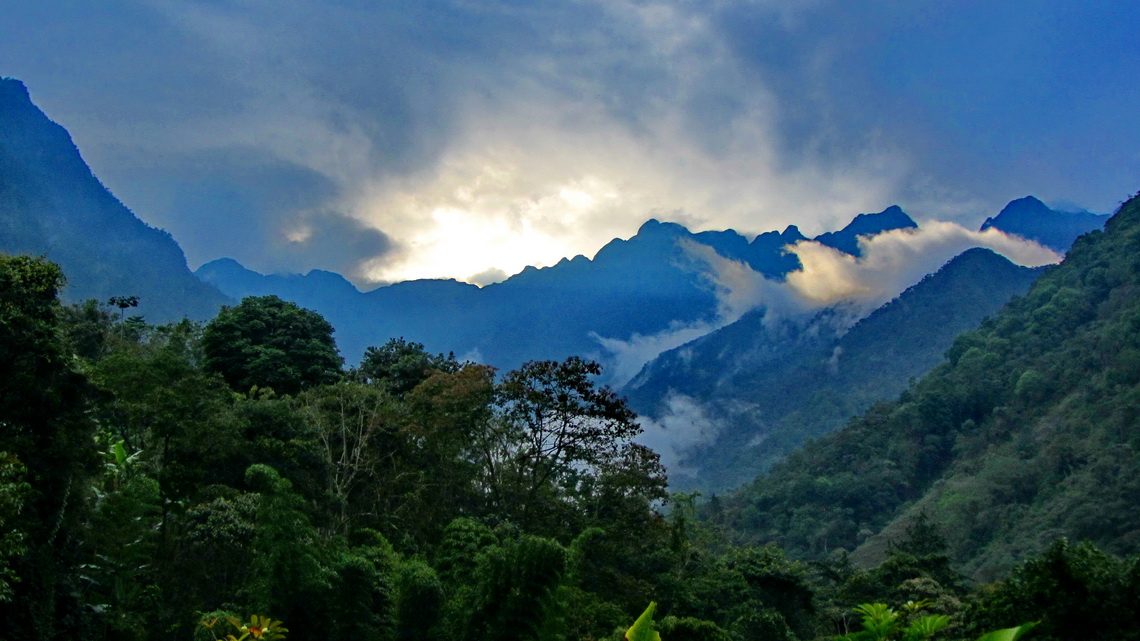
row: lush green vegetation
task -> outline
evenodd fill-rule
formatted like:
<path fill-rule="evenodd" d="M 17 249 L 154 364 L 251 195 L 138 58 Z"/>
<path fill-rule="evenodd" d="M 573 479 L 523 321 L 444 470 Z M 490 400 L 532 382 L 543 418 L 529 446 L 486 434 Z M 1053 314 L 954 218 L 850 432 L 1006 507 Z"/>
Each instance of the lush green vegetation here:
<path fill-rule="evenodd" d="M 291 639 L 619 639 L 651 600 L 662 617 L 652 625 L 665 641 L 858 638 L 868 618 L 889 638 L 975 639 L 987 631 L 1039 620 L 1034 639 L 1120 639 L 1136 635 L 1140 569 L 1135 553 L 1134 433 L 1139 316 L 1132 293 L 1140 265 L 1140 208 L 1133 201 L 1104 233 L 1078 243 L 1072 258 L 1005 313 L 955 344 L 950 363 L 916 385 L 899 403 L 878 407 L 837 436 L 816 442 L 740 497 L 698 504 L 697 496 L 666 496 L 664 471 L 654 453 L 630 441 L 639 429 L 622 399 L 593 383 L 598 367 L 589 361 L 533 362 L 505 375 L 398 339 L 369 351 L 359 369 L 340 370 L 330 329 L 317 315 L 275 299 L 248 299 L 204 327 L 188 322 L 155 327 L 95 302 L 64 308 L 56 298 L 64 276 L 43 259 L 0 257 L 0 636 L 6 639 L 195 639 L 285 634 Z M 995 583 L 977 584 L 959 570 L 976 570 L 997 548 L 1024 561 Z M 877 560 L 860 565 L 846 551 L 871 540 L 885 541 Z M 988 481 L 985 493 L 952 494 L 960 480 L 949 471 Z M 1054 539 L 1064 533 L 1096 539 L 1108 550 Z M 1081 531 L 1081 514 L 1100 521 Z"/>

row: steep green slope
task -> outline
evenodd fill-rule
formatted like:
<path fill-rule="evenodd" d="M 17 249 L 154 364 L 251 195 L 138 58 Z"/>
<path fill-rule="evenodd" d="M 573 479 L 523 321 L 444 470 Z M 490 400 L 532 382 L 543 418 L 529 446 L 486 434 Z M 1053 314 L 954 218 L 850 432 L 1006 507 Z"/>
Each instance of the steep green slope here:
<path fill-rule="evenodd" d="M 856 559 L 872 562 L 884 552 L 884 541 L 918 510 L 923 510 L 946 531 L 955 559 L 977 578 L 990 578 L 1006 570 L 1016 557 L 1038 553 L 1058 535 L 1091 540 L 1110 551 L 1126 554 L 1140 550 L 1140 429 L 1140 198 L 1133 198 L 1099 231 L 1079 238 L 1062 264 L 1045 272 L 1024 298 L 1017 299 L 979 329 L 957 338 L 946 361 L 893 402 L 877 405 L 840 431 L 811 443 L 731 498 L 722 517 L 741 539 L 778 542 L 801 556 L 822 556 L 840 547 L 857 551 Z"/>

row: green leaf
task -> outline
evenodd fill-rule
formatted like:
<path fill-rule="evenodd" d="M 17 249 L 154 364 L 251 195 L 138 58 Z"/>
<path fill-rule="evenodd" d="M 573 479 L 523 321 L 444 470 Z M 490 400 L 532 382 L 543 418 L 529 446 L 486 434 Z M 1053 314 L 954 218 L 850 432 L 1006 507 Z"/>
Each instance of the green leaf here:
<path fill-rule="evenodd" d="M 115 464 L 121 468 L 124 467 L 128 457 L 124 447 L 124 442 L 121 440 L 114 443 L 113 448 L 114 459 Z"/>
<path fill-rule="evenodd" d="M 1037 622 L 1029 622 L 1016 627 L 993 631 L 982 636 L 976 641 L 1015 641 L 1021 637 L 1037 625 Z"/>
<path fill-rule="evenodd" d="M 904 631 L 904 639 L 917 641 L 930 639 L 935 634 L 948 626 L 950 622 L 950 618 L 945 615 L 926 615 L 916 620 L 908 626 Z"/>
<path fill-rule="evenodd" d="M 653 618 L 657 603 L 652 601 L 647 608 L 629 629 L 625 634 L 625 638 L 629 641 L 661 641 L 660 633 L 655 630 Z"/>

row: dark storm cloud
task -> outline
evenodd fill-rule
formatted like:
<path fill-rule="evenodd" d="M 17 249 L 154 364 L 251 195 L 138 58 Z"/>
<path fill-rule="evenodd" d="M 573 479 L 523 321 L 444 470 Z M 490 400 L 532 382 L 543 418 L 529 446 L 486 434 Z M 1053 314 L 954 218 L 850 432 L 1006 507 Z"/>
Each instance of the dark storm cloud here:
<path fill-rule="evenodd" d="M 287 245 L 278 252 L 279 259 L 288 266 L 303 264 L 339 273 L 349 278 L 362 278 L 364 264 L 371 260 L 381 259 L 395 248 L 392 240 L 384 233 L 344 214 L 328 212 L 300 220 L 286 236 Z"/>

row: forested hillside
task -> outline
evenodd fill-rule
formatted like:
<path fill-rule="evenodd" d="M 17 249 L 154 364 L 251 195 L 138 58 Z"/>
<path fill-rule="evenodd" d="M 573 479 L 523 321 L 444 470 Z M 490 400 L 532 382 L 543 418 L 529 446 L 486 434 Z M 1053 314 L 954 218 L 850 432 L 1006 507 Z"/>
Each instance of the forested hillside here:
<path fill-rule="evenodd" d="M 699 405 L 719 429 L 713 438 L 687 449 L 682 460 L 694 473 L 673 486 L 719 492 L 741 486 L 804 442 L 833 431 L 877 401 L 893 399 L 915 378 L 935 367 L 958 334 L 971 329 L 1018 294 L 1024 294 L 1040 271 L 1018 266 L 987 249 L 975 248 L 963 253 L 842 333 L 827 314 L 813 318 L 808 326 L 772 327 L 760 313 L 748 314 L 739 321 L 656 358 L 625 390 L 634 409 L 659 421 L 679 396 Z"/>
<path fill-rule="evenodd" d="M 1140 546 L 1140 471 L 1138 419 L 1140 402 L 1140 199 L 1133 198 L 1099 231 L 1080 237 L 1060 266 L 1048 269 L 1024 298 L 1018 298 L 979 329 L 959 337 L 948 352 L 948 361 L 916 383 L 896 401 L 877 405 L 841 431 L 811 443 L 731 498 L 718 515 L 741 541 L 776 542 L 799 557 L 822 557 L 839 548 L 856 550 L 856 558 L 868 563 L 881 559 L 888 549 L 885 543 L 918 513 L 924 513 L 946 533 L 951 557 L 976 579 L 1000 577 L 1020 558 L 1043 551 L 1058 535 L 1087 540 L 1119 554 L 1135 554 Z"/>

